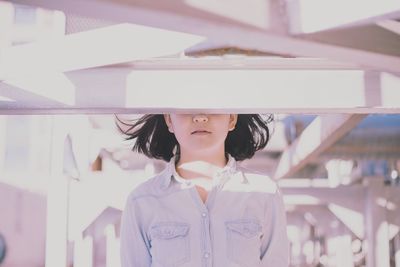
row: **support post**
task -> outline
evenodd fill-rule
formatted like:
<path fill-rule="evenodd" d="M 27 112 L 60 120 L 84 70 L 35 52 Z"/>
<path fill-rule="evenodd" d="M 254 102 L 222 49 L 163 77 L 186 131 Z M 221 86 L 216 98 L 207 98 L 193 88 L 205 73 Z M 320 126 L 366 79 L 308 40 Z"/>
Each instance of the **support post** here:
<path fill-rule="evenodd" d="M 366 179 L 367 188 L 367 192 L 365 204 L 365 219 L 366 231 L 365 235 L 367 244 L 366 267 L 390 267 L 389 235 L 389 225 L 386 216 L 386 209 L 380 205 L 385 196 L 383 178 L 372 177 Z"/>

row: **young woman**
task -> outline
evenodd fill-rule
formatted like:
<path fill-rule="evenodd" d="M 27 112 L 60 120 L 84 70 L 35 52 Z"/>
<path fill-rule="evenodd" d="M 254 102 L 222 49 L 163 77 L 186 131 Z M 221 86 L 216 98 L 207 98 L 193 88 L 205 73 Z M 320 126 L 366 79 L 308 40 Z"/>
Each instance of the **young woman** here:
<path fill-rule="evenodd" d="M 137 139 L 133 149 L 152 158 L 162 159 L 168 163 L 163 171 L 134 189 L 128 198 L 122 218 L 121 231 L 121 267 L 195 267 L 199 266 L 230 267 L 242 266 L 247 267 L 288 267 L 288 244 L 285 212 L 281 194 L 275 182 L 265 175 L 243 168 L 238 162 L 252 157 L 256 151 L 266 146 L 270 136 L 268 125 L 270 119 L 263 119 L 260 115 L 250 114 L 158 114 L 145 115 L 133 124 L 123 123 L 131 127 L 123 133 L 129 134 L 127 139 Z"/>

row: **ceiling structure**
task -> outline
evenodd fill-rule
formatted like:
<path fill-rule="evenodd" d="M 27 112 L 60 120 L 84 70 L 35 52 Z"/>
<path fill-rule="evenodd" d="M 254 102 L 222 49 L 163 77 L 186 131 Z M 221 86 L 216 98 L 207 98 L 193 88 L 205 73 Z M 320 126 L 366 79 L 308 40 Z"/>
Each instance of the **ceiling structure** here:
<path fill-rule="evenodd" d="M 400 4 L 396 1 L 385 1 L 378 4 L 353 1 L 353 8 L 345 1 L 333 1 L 322 5 L 317 1 L 254 0 L 250 2 L 232 1 L 207 2 L 194 0 L 157 2 L 153 1 L 90 0 L 84 1 L 16 0 L 15 4 L 61 11 L 64 17 L 57 13 L 65 34 L 37 42 L 2 47 L 2 58 L 0 68 L 0 92 L 4 100 L 0 102 L 2 114 L 29 113 L 157 113 L 165 111 L 202 110 L 216 111 L 299 113 L 399 113 L 400 35 Z M 173 95 L 188 96 L 178 103 Z M 226 92 L 227 88 L 236 93 L 230 98 Z M 222 103 L 214 100 L 222 96 L 227 100 Z M 156 94 L 170 97 L 152 98 Z M 215 98 L 203 97 L 214 93 Z"/>
<path fill-rule="evenodd" d="M 327 2 L 301 0 L 289 1 L 282 0 L 222 1 L 172 0 L 163 2 L 135 0 L 89 0 L 85 1 L 17 0 L 0 4 L 16 16 L 24 9 L 36 9 L 36 14 L 31 22 L 37 26 L 39 19 L 55 24 L 52 29 L 58 32 L 51 38 L 43 39 L 37 38 L 36 42 L 15 40 L 0 46 L 2 58 L 0 62 L 0 114 L 88 114 L 190 112 L 284 113 L 289 115 L 278 122 L 277 130 L 269 148 L 258 153 L 252 164 L 266 167 L 274 178 L 327 176 L 326 163 L 332 159 L 384 160 L 396 163 L 399 156 L 399 120 L 397 115 L 400 111 L 400 3 L 388 0 L 378 3 L 335 1 Z M 15 18 L 3 16 L 3 23 L 9 23 L 12 38 L 16 38 Z M 371 121 L 375 124 L 386 121 L 381 127 L 367 127 Z"/>

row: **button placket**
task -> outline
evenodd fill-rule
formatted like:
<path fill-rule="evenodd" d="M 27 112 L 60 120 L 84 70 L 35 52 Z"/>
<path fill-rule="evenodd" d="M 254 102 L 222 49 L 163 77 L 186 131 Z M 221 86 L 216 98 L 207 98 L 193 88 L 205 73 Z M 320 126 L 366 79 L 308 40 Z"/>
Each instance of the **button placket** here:
<path fill-rule="evenodd" d="M 201 213 L 202 222 L 204 237 L 205 238 L 202 245 L 202 249 L 204 262 L 204 266 L 210 266 L 210 262 L 209 261 L 211 257 L 210 256 L 211 241 L 210 238 L 211 238 L 210 233 L 210 229 L 209 214 L 208 210 L 204 209 Z"/>

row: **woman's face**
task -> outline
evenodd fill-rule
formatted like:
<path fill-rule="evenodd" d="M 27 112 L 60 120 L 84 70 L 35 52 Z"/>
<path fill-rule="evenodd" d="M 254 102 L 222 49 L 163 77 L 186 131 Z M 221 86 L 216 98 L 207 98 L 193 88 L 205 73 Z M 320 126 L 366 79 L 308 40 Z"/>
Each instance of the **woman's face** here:
<path fill-rule="evenodd" d="M 187 151 L 208 152 L 214 152 L 224 148 L 225 140 L 229 131 L 233 130 L 237 121 L 237 114 L 165 114 L 164 117 L 167 125 L 170 132 L 174 133 L 177 140 L 180 146 L 181 151 Z"/>

